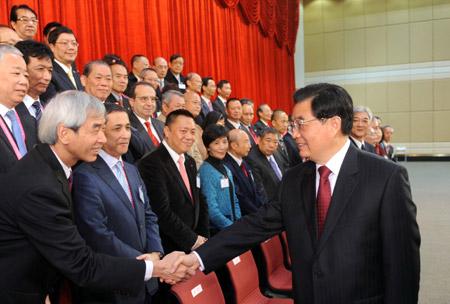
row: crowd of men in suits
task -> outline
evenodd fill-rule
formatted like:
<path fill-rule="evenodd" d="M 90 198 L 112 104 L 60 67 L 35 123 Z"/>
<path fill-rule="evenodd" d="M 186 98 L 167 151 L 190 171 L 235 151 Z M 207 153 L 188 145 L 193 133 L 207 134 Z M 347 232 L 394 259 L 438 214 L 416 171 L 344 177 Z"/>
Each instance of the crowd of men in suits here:
<path fill-rule="evenodd" d="M 77 303 L 103 302 L 114 303 L 167 303 L 168 285 L 162 285 L 159 293 L 156 277 L 169 284 L 189 278 L 197 268 L 211 270 L 261 241 L 286 229 L 292 249 L 295 301 L 306 303 L 344 303 L 367 299 L 368 303 L 412 303 L 417 300 L 419 234 L 405 169 L 393 163 L 392 126 L 380 127 L 381 121 L 367 107 L 353 106 L 350 96 L 341 87 L 325 84 L 309 86 L 295 92 L 293 113 L 288 113 L 264 103 L 256 108 L 252 100 L 234 98 L 230 81 L 203 77 L 194 72 L 183 75 L 184 58 L 180 54 L 154 58 L 152 65 L 145 55 L 132 56 L 130 71 L 119 56 L 111 54 L 85 64 L 80 76 L 75 65 L 79 43 L 73 31 L 62 24 L 52 23 L 44 27 L 45 42 L 35 42 L 37 15 L 29 6 L 20 5 L 11 10 L 11 27 L 0 26 L 0 168 L 1 183 L 0 198 L 0 298 L 2 303 L 56 303 L 67 296 Z M 212 155 L 204 133 L 212 124 L 226 127 L 227 152 L 222 162 L 227 168 L 221 188 L 232 187 L 243 221 L 233 216 L 234 225 L 210 239 L 209 207 L 197 172 Z M 325 210 L 296 204 L 296 199 L 315 201 L 328 199 Z M 322 169 L 326 164 L 331 170 L 330 180 L 322 183 Z M 408 289 L 403 299 L 398 291 Z M 307 214 L 305 219 L 298 220 L 301 213 Z M 73 293 L 66 293 L 69 284 Z"/>

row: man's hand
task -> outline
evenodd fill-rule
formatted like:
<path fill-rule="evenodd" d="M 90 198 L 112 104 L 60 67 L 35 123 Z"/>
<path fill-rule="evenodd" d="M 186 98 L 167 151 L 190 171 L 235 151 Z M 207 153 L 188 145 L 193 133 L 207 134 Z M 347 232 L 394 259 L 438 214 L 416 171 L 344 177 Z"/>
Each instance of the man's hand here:
<path fill-rule="evenodd" d="M 171 270 L 169 271 L 173 272 L 179 268 L 183 266 L 189 268 L 187 269 L 196 270 L 200 267 L 200 262 L 197 257 L 194 253 L 191 253 L 187 255 L 180 255 L 172 266 Z"/>
<path fill-rule="evenodd" d="M 163 281 L 169 284 L 174 284 L 181 281 L 185 281 L 195 274 L 195 270 L 182 265 L 180 267 L 174 268 L 173 264 L 177 261 L 179 257 L 186 255 L 184 252 L 175 251 L 165 256 L 162 260 L 153 261 L 153 272 L 152 277 L 159 277 L 161 281 Z M 145 259 L 140 257 L 147 256 L 145 255 L 138 257 L 140 259 Z M 171 270 L 171 269 L 175 268 L 172 272 Z"/>
<path fill-rule="evenodd" d="M 151 252 L 153 253 L 149 253 L 143 254 L 137 257 L 138 260 L 146 260 L 150 261 L 155 262 L 159 260 L 160 260 L 160 255 L 162 255 L 158 252 Z"/>
<path fill-rule="evenodd" d="M 202 236 L 198 235 L 197 239 L 195 243 L 192 247 L 191 250 L 195 250 L 196 249 L 207 241 L 208 239 Z"/>

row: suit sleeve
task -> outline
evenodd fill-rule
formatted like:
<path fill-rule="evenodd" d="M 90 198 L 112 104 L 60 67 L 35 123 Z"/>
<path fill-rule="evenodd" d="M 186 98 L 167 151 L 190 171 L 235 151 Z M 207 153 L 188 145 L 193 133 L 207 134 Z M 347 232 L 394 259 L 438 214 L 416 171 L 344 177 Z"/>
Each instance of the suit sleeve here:
<path fill-rule="evenodd" d="M 157 214 L 159 221 L 159 225 L 160 231 L 169 237 L 181 248 L 185 251 L 190 251 L 192 247 L 195 243 L 198 235 L 180 219 L 176 213 L 172 211 L 170 204 L 169 191 L 167 184 L 173 182 L 165 179 L 169 178 L 164 173 L 163 164 L 160 164 L 149 157 L 139 162 L 139 170 L 146 186 L 152 209 Z"/>
<path fill-rule="evenodd" d="M 382 242 L 385 291 L 385 299 L 384 303 L 417 303 L 418 299 L 419 282 L 420 274 L 420 256 L 419 252 L 420 242 L 420 235 L 418 226 L 416 220 L 416 207 L 412 200 L 408 177 L 406 170 L 399 165 L 389 179 L 383 198 L 381 210 L 381 223 Z"/>
<path fill-rule="evenodd" d="M 79 170 L 74 172 L 74 181 L 73 196 L 75 216 L 76 223 L 80 232 L 94 250 L 98 252 L 120 256 L 134 258 L 142 254 L 142 253 L 120 240 L 111 229 L 107 226 L 108 219 L 97 183 L 91 177 L 92 175 L 84 171 Z"/>
<path fill-rule="evenodd" d="M 258 162 L 251 158 L 248 158 L 247 160 L 251 167 L 252 171 L 252 175 L 254 179 L 255 185 L 256 188 L 261 197 L 265 199 L 264 203 L 269 201 L 269 199 L 263 183 L 263 174 L 257 163 Z"/>
<path fill-rule="evenodd" d="M 16 208 L 16 218 L 18 226 L 24 233 L 37 251 L 54 267 L 79 286 L 111 290 L 136 295 L 142 290 L 145 271 L 145 262 L 134 259 L 113 257 L 100 254 L 96 254 L 89 248 L 81 237 L 76 227 L 73 223 L 72 216 L 67 198 L 57 189 L 49 187 L 45 189 L 40 185 L 24 194 Z"/>

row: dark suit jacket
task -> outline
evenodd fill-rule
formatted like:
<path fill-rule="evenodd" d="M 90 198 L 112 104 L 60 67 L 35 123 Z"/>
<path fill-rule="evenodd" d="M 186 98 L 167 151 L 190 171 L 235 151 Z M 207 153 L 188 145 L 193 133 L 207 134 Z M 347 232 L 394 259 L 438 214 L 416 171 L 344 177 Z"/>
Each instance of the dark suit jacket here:
<path fill-rule="evenodd" d="M 243 216 L 254 212 L 266 202 L 265 193 L 263 189 L 261 184 L 256 183 L 255 179 L 254 179 L 251 167 L 244 159 L 243 162 L 247 170 L 249 176 L 248 177 L 244 174 L 242 170 L 238 164 L 231 156 L 227 154 L 224 159 L 224 164 L 229 168 L 232 173 L 235 189 L 234 189 L 238 199 L 242 215 Z"/>
<path fill-rule="evenodd" d="M 23 103 L 20 103 L 21 107 L 16 106 L 15 110 L 17 112 L 25 133 L 25 143 L 28 151 L 32 150 L 32 149 L 38 142 L 36 122 L 34 118 L 30 115 Z M 5 173 L 15 164 L 18 160 L 14 152 L 13 148 L 8 140 L 6 135 L 0 127 L 0 174 Z M 11 132 L 12 139 L 13 137 Z"/>
<path fill-rule="evenodd" d="M 185 153 L 185 166 L 189 179 L 194 202 L 190 197 L 189 193 L 184 184 L 176 165 L 164 145 L 162 144 L 155 151 L 143 157 L 139 163 L 138 167 L 147 189 L 153 211 L 157 214 L 160 231 L 163 247 L 167 254 L 175 250 L 190 252 L 191 248 L 195 243 L 198 235 L 208 237 L 209 233 L 208 227 L 209 225 L 207 206 L 196 185 L 197 171 L 195 161 Z"/>
<path fill-rule="evenodd" d="M 195 121 L 198 125 L 203 126 L 206 116 L 210 111 L 208 104 L 205 102 L 203 98 L 200 98 L 201 102 L 201 110 L 199 114 L 195 119 Z"/>
<path fill-rule="evenodd" d="M 227 116 L 226 109 L 222 101 L 217 97 L 212 103 L 213 110 L 221 113 L 224 116 L 225 120 Z"/>
<path fill-rule="evenodd" d="M 94 253 L 85 243 L 73 222 L 72 205 L 67 179 L 60 164 L 48 145 L 40 144 L 23 158 L 0 180 L 0 184 L 9 186 L 0 188 L 0 296 L 1 302 L 7 304 L 20 303 L 41 304 L 48 293 L 57 282 L 60 273 L 78 285 L 101 289 L 109 289 L 135 295 L 142 291 L 145 268 L 145 262 L 134 259 L 113 257 Z"/>
<path fill-rule="evenodd" d="M 257 135 L 257 133 L 253 126 L 245 126 L 241 123 L 242 128 L 241 129 L 245 132 L 246 132 L 249 137 L 251 145 L 252 148 L 257 145 L 257 144 L 252 135 L 249 129 L 250 128 L 252 129 L 255 135 Z"/>
<path fill-rule="evenodd" d="M 165 80 L 166 83 L 171 83 L 177 85 L 177 87 L 178 87 L 180 83 L 174 75 L 170 69 L 169 69 L 166 75 Z M 181 83 L 186 84 L 186 80 L 184 76 L 181 73 L 180 75 L 180 79 Z M 185 91 L 185 89 L 182 89 L 183 94 Z"/>
<path fill-rule="evenodd" d="M 364 142 L 364 146 L 362 146 L 361 150 L 376 154 L 374 146 L 366 142 Z M 353 145 L 357 148 L 358 148 L 358 146 L 354 140 L 350 136 L 350 140 Z"/>
<path fill-rule="evenodd" d="M 125 170 L 131 191 L 133 200 L 132 204 L 114 174 L 100 155 L 94 163 L 84 163 L 78 166 L 74 172 L 73 193 L 75 221 L 81 235 L 95 252 L 116 256 L 134 258 L 144 253 L 155 252 L 163 253 L 156 216 L 151 209 L 144 184 L 136 167 L 124 162 Z M 80 288 L 80 302 L 99 301 L 106 301 L 112 303 L 143 303 L 145 299 L 144 291 L 137 297 L 126 297 L 109 292 L 105 293 Z M 147 292 L 152 294 L 156 291 L 158 284 L 155 278 L 146 283 Z"/>
<path fill-rule="evenodd" d="M 135 130 L 135 132 L 132 132 L 132 138 L 130 142 L 129 150 L 136 162 L 140 159 L 146 154 L 154 151 L 157 147 L 154 145 L 149 136 L 147 130 L 141 123 L 136 115 L 132 112 L 129 113 L 131 127 L 132 126 Z M 151 122 L 155 129 L 160 140 L 162 141 L 164 137 L 163 128 L 164 130 L 164 125 L 161 121 L 151 117 Z"/>
<path fill-rule="evenodd" d="M 128 111 L 131 112 L 131 108 L 128 97 L 122 96 L 123 108 L 124 108 Z M 118 105 L 120 105 L 118 100 L 116 99 L 112 93 L 106 98 L 105 103 L 112 103 Z"/>
<path fill-rule="evenodd" d="M 255 130 L 257 135 L 260 136 L 263 130 L 264 130 L 269 127 L 262 122 L 263 121 L 258 120 L 253 126 Z"/>
<path fill-rule="evenodd" d="M 127 87 L 125 91 L 125 95 L 129 96 L 133 95 L 131 93 L 131 91 L 134 86 L 138 81 L 135 75 L 131 72 L 128 75 L 128 82 Z"/>
<path fill-rule="evenodd" d="M 282 139 L 285 145 L 289 159 L 289 167 L 293 167 L 301 163 L 302 161 L 297 144 L 294 139 L 290 133 L 286 133 Z"/>
<path fill-rule="evenodd" d="M 254 175 L 255 179 L 258 183 L 262 184 L 267 198 L 268 203 L 275 200 L 280 182 L 278 178 L 272 168 L 266 156 L 260 151 L 258 146 L 254 146 L 256 147 L 252 148 L 247 158 L 247 160 L 251 166 L 253 170 Z M 286 169 L 285 163 L 277 153 L 274 153 L 274 157 L 282 173 L 284 173 Z"/>
<path fill-rule="evenodd" d="M 420 236 L 416 219 L 416 208 L 411 198 L 411 193 L 406 170 L 394 163 L 370 154 L 361 152 L 350 146 L 341 167 L 333 193 L 322 236 L 318 240 L 316 232 L 316 198 L 315 191 L 316 167 L 314 162 L 307 162 L 290 169 L 285 175 L 281 184 L 278 201 L 263 206 L 255 214 L 249 215 L 220 233 L 196 250 L 201 257 L 207 271 L 220 267 L 223 263 L 283 230 L 287 230 L 287 237 L 292 264 L 293 285 L 295 303 L 339 304 L 360 303 L 382 304 L 417 303 L 418 299 L 420 268 L 419 248 Z"/>
<path fill-rule="evenodd" d="M 52 78 L 50 83 L 45 93 L 40 96 L 42 103 L 45 104 L 49 102 L 51 98 L 53 98 L 57 93 L 62 92 L 68 90 L 82 90 L 84 89 L 80 79 L 80 76 L 74 64 L 72 67 L 72 73 L 74 78 L 77 85 L 77 89 L 73 84 L 66 73 L 59 64 L 53 61 L 53 67 Z"/>
<path fill-rule="evenodd" d="M 237 129 L 235 127 L 235 126 L 232 125 L 228 120 L 227 118 L 225 121 L 225 127 L 229 130 Z M 243 127 L 239 128 L 242 129 L 242 128 Z"/>

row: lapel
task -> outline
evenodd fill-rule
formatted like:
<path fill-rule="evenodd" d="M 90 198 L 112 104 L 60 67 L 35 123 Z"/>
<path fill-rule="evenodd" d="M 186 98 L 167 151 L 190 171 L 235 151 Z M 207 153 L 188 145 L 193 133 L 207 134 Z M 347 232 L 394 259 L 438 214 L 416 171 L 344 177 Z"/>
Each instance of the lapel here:
<path fill-rule="evenodd" d="M 121 185 L 117 179 L 114 174 L 104 160 L 99 156 L 96 161 L 92 163 L 92 167 L 97 170 L 98 175 L 108 186 L 117 196 L 124 205 L 127 210 L 131 213 L 133 217 L 135 217 L 135 213 L 131 204 L 131 203 Z M 131 185 L 131 180 L 130 183 Z"/>
<path fill-rule="evenodd" d="M 75 90 L 76 89 L 66 73 L 59 64 L 54 61 L 53 64 L 53 71 L 55 78 L 57 78 L 62 82 L 64 83 L 64 86 L 73 90 Z"/>
<path fill-rule="evenodd" d="M 322 236 L 319 240 L 317 253 L 319 254 L 332 232 L 346 206 L 350 200 L 358 182 L 358 152 L 356 148 L 350 145 L 341 167 L 333 193 L 331 203 L 328 211 Z"/>
<path fill-rule="evenodd" d="M 163 130 L 164 126 L 161 121 L 158 120 L 154 118 L 151 118 L 152 125 L 153 125 L 155 130 L 156 130 L 157 135 L 160 140 L 160 142 L 162 142 L 164 138 L 164 134 Z"/>
<path fill-rule="evenodd" d="M 3 131 L 4 130 L 0 128 L 0 140 L 4 141 L 5 146 L 8 147 L 9 152 L 11 153 L 15 160 L 16 159 L 17 159 L 16 155 L 6 135 Z M 11 136 L 13 136 L 9 129 L 7 130 L 10 132 Z M 3 121 L 3 119 L 0 115 L 0 119 L 2 119 Z M 6 121 L 5 124 L 6 126 Z"/>
<path fill-rule="evenodd" d="M 149 136 L 147 131 L 141 123 L 136 115 L 132 112 L 131 111 L 130 118 L 131 125 L 137 129 L 139 135 L 143 141 L 146 147 L 145 147 L 147 151 L 149 150 L 153 150 L 155 147 Z"/>
<path fill-rule="evenodd" d="M 260 151 L 258 147 L 256 147 L 256 151 L 258 156 L 259 157 L 262 164 L 266 167 L 266 171 L 268 171 L 272 179 L 273 180 L 279 182 L 279 180 L 272 167 L 269 161 L 265 155 Z M 280 171 L 282 169 L 279 164 Z M 281 172 L 283 172 L 282 170 Z"/>
<path fill-rule="evenodd" d="M 251 181 L 252 177 L 249 176 L 248 178 L 245 176 L 237 162 L 230 156 L 227 153 L 226 158 L 227 162 L 232 166 L 234 172 L 232 173 L 237 176 L 236 177 L 242 181 L 240 184 L 241 184 L 247 188 L 247 192 L 254 194 L 254 187 L 252 187 Z M 251 170 L 249 164 L 243 160 L 243 162 L 247 169 L 247 170 L 251 176 Z"/>
<path fill-rule="evenodd" d="M 31 115 L 23 102 L 21 103 L 15 107 L 15 109 L 18 114 L 25 132 L 26 140 L 25 138 L 25 143 L 28 151 L 32 150 L 32 149 L 37 142 L 37 123 L 36 119 L 32 116 Z"/>

